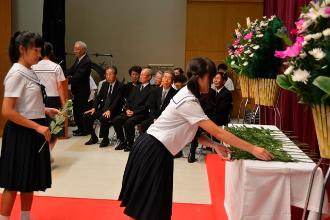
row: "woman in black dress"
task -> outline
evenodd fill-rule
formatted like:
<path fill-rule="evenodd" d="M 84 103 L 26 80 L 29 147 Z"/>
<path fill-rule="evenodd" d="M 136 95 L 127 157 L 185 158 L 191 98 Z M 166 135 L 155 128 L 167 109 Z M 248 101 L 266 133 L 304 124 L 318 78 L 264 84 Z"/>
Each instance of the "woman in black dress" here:
<path fill-rule="evenodd" d="M 133 146 L 127 162 L 123 179 L 121 192 L 119 198 L 121 205 L 125 207 L 124 213 L 129 216 L 129 219 L 148 220 L 171 220 L 172 208 L 173 174 L 173 155 L 175 155 L 188 143 L 194 138 L 199 127 L 211 134 L 214 137 L 236 147 L 249 152 L 258 158 L 264 160 L 272 160 L 272 155 L 266 150 L 242 140 L 214 124 L 205 114 L 201 108 L 199 99 L 202 99 L 204 93 L 208 93 L 210 86 L 210 80 L 216 71 L 214 63 L 206 58 L 195 58 L 190 61 L 188 67 L 187 74 L 190 79 L 185 87 L 180 90 L 172 99 L 170 103 L 160 116 L 149 128 L 146 133 L 140 136 L 136 141 Z M 200 133 L 198 140 L 203 146 L 207 146 L 213 148 L 221 158 L 227 159 L 229 151 L 226 147 L 209 139 L 206 135 Z"/>
<path fill-rule="evenodd" d="M 2 107 L 2 116 L 7 119 L 3 135 L 0 162 L 0 187 L 4 188 L 1 204 L 0 213 L 0 219 L 9 219 L 16 197 L 18 191 L 20 192 L 21 202 L 21 219 L 31 219 L 29 217 L 33 199 L 33 191 L 44 191 L 51 186 L 51 178 L 50 157 L 49 148 L 45 146 L 39 154 L 38 152 L 45 140 L 50 141 L 51 134 L 49 129 L 45 124 L 45 114 L 51 117 L 60 112 L 58 110 L 44 107 L 43 99 L 45 94 L 42 90 L 44 89 L 35 73 L 31 70 L 31 66 L 37 63 L 40 57 L 40 53 L 44 43 L 40 35 L 28 32 L 17 32 L 11 39 L 9 47 L 9 56 L 13 64 L 6 76 L 4 82 L 5 89 Z"/>

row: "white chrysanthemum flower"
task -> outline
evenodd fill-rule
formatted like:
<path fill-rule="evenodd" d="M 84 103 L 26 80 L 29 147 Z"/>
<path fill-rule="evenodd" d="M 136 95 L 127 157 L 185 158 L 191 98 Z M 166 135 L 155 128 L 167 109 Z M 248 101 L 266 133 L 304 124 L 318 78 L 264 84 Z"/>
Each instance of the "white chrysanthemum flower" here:
<path fill-rule="evenodd" d="M 289 66 L 284 72 L 285 75 L 289 75 L 294 69 L 294 66 Z"/>
<path fill-rule="evenodd" d="M 256 46 L 252 46 L 254 47 L 252 48 L 256 50 L 260 48 L 260 46 L 259 45 L 254 45 Z"/>
<path fill-rule="evenodd" d="M 326 55 L 326 53 L 321 50 L 323 49 L 319 48 L 315 48 L 312 50 L 308 51 L 309 54 L 313 56 L 316 60 L 320 60 L 324 58 Z"/>
<path fill-rule="evenodd" d="M 256 37 L 259 38 L 263 37 L 263 34 L 257 34 Z"/>
<path fill-rule="evenodd" d="M 307 84 L 308 80 L 309 76 L 310 78 L 310 73 L 308 71 L 299 69 L 297 70 L 295 70 L 292 77 L 292 80 L 296 82 L 302 82 L 306 84 Z"/>
<path fill-rule="evenodd" d="M 232 60 L 235 56 L 233 55 L 231 55 Z"/>
<path fill-rule="evenodd" d="M 313 37 L 313 35 L 311 34 L 307 34 L 309 35 L 304 36 L 304 41 L 310 41 Z"/>
<path fill-rule="evenodd" d="M 330 36 L 330 28 L 328 28 L 322 31 L 322 32 L 324 36 Z M 330 0 L 329 0 L 329 1 L 330 1 Z"/>
<path fill-rule="evenodd" d="M 244 51 L 245 54 L 248 54 L 252 52 L 248 49 L 249 50 Z"/>
<path fill-rule="evenodd" d="M 254 53 L 253 53 L 249 55 L 252 59 L 253 55 L 254 57 Z"/>
<path fill-rule="evenodd" d="M 316 40 L 322 37 L 322 33 L 314 33 L 316 34 L 312 34 L 312 38 Z"/>
<path fill-rule="evenodd" d="M 247 66 L 248 64 L 248 62 L 244 62 L 243 65 L 243 66 Z"/>
<path fill-rule="evenodd" d="M 231 65 L 235 65 L 236 64 L 235 61 L 231 61 Z"/>
<path fill-rule="evenodd" d="M 304 59 L 307 55 L 305 52 L 303 52 L 299 55 L 300 57 L 300 58 Z"/>

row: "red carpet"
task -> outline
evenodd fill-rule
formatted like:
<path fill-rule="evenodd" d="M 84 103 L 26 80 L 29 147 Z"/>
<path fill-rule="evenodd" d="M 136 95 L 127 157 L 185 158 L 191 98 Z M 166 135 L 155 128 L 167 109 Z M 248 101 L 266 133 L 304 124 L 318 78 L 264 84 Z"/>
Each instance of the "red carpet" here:
<path fill-rule="evenodd" d="M 54 197 L 36 196 L 33 204 L 31 216 L 35 220 L 101 220 L 127 220 L 128 218 L 123 213 L 123 208 L 119 207 L 120 203 L 117 201 L 112 200 L 90 199 L 82 199 L 68 198 Z M 189 204 L 173 203 L 173 211 L 172 220 L 212 220 L 214 219 L 211 205 Z M 14 208 L 11 219 L 19 219 L 20 209 L 19 197 L 18 195 Z"/>
<path fill-rule="evenodd" d="M 224 201 L 225 179 L 225 161 L 222 161 L 217 154 L 209 154 L 206 158 L 206 163 L 208 175 L 209 185 L 212 203 L 213 210 L 214 212 L 215 220 L 226 220 L 228 219 L 224 206 Z"/>
<path fill-rule="evenodd" d="M 119 207 L 120 202 L 112 200 L 92 199 L 81 199 L 71 198 L 55 197 L 35 196 L 31 216 L 35 220 L 105 220 L 127 220 L 128 218 L 123 213 L 123 208 Z M 177 203 L 173 203 L 173 211 L 172 220 L 226 220 L 227 218 L 223 205 L 224 199 L 224 167 L 225 163 L 219 159 L 217 155 L 208 155 L 206 159 L 206 163 L 209 181 L 211 195 L 212 205 Z M 14 220 L 19 219 L 20 209 L 20 205 L 19 196 L 17 196 L 11 219 Z"/>

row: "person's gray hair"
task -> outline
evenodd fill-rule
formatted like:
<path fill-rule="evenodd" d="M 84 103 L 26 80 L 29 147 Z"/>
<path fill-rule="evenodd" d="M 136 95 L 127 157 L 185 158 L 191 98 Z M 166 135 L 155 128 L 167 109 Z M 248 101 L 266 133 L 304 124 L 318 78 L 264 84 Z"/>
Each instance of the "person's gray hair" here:
<path fill-rule="evenodd" d="M 75 44 L 77 44 L 86 51 L 87 51 L 87 46 L 85 42 L 81 41 L 76 41 Z"/>

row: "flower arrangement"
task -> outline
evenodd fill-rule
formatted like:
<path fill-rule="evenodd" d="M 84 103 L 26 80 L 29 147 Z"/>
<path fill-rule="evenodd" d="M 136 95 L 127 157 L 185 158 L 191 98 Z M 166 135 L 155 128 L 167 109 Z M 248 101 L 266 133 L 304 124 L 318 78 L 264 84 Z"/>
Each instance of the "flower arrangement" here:
<path fill-rule="evenodd" d="M 229 47 L 226 59 L 227 64 L 238 73 L 245 75 L 250 78 L 268 78 L 275 79 L 279 68 L 281 65 L 281 59 L 274 57 L 274 51 L 283 49 L 283 40 L 289 40 L 286 34 L 286 30 L 283 25 L 283 24 L 279 18 L 275 16 L 271 16 L 270 18 L 264 17 L 262 19 L 251 22 L 249 17 L 247 20 L 247 27 L 243 28 L 238 22 L 238 28 L 235 29 L 234 40 Z"/>
<path fill-rule="evenodd" d="M 73 101 L 69 99 L 69 101 L 68 99 L 60 110 L 60 114 L 57 114 L 53 120 L 51 122 L 49 127 L 51 135 L 52 135 L 51 142 L 55 142 L 56 136 L 59 132 L 63 129 L 66 115 L 72 111 L 72 106 L 73 108 L 72 102 Z M 40 153 L 45 145 L 46 144 L 46 140 L 41 147 L 38 152 Z"/>
<path fill-rule="evenodd" d="M 296 39 L 295 43 L 289 46 L 283 51 L 276 51 L 274 56 L 287 60 L 284 75 L 277 76 L 277 83 L 283 88 L 291 91 L 297 93 L 300 102 L 302 103 L 330 105 L 330 22 L 330 0 L 311 1 L 309 5 L 303 8 L 303 10 L 297 22 L 295 22 L 296 28 L 290 32 L 296 35 Z"/>

